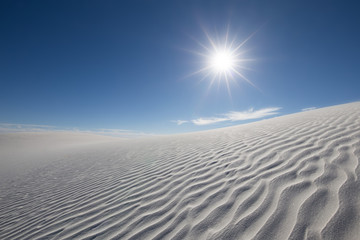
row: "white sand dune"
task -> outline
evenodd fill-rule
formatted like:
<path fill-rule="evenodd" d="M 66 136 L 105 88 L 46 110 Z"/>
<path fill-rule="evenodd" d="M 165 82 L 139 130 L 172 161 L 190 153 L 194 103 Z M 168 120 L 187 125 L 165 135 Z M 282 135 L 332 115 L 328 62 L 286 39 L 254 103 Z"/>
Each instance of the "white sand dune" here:
<path fill-rule="evenodd" d="M 337 239 L 360 239 L 360 102 L 309 111 L 233 127 L 197 133 L 142 139 L 119 140 L 114 138 L 61 133 L 33 134 L 4 134 L 0 136 L 1 181 L 0 196 L 0 239 Z"/>

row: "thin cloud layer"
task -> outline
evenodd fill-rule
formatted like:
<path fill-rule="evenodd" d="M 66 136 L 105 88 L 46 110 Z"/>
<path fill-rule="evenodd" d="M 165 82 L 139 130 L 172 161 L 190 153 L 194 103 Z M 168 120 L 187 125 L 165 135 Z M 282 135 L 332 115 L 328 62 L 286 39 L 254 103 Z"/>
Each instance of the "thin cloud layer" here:
<path fill-rule="evenodd" d="M 171 121 L 173 122 L 177 124 L 177 125 L 181 125 L 185 123 L 186 123 L 190 122 L 186 120 L 173 120 L 175 121 Z"/>
<path fill-rule="evenodd" d="M 222 117 L 200 118 L 192 120 L 191 122 L 196 125 L 207 125 L 221 122 L 230 121 L 241 121 L 246 120 L 263 118 L 268 116 L 275 115 L 279 113 L 278 110 L 282 109 L 278 107 L 274 107 L 272 108 L 266 108 L 254 111 L 254 109 L 250 109 L 247 111 L 238 112 L 234 111 L 224 114 L 221 115 L 224 117 Z"/>
<path fill-rule="evenodd" d="M 227 114 L 224 115 L 227 116 L 228 120 L 233 121 L 238 121 L 245 120 L 262 118 L 268 116 L 275 115 L 279 113 L 278 110 L 282 109 L 278 107 L 273 107 L 275 108 L 269 108 L 261 109 L 256 111 L 252 108 L 247 111 L 239 112 L 232 111 Z"/>
<path fill-rule="evenodd" d="M 24 124 L 18 124 L 4 123 L 0 123 L 0 132 L 4 133 L 23 132 L 33 132 L 52 131 L 59 131 L 58 127 L 46 125 Z"/>
<path fill-rule="evenodd" d="M 207 125 L 221 122 L 228 121 L 228 119 L 226 118 L 218 118 L 215 117 L 211 118 L 200 118 L 192 120 L 191 122 L 195 124 L 196 125 Z"/>
<path fill-rule="evenodd" d="M 0 133 L 5 133 L 28 132 L 72 132 L 85 133 L 103 135 L 118 137 L 126 138 L 143 137 L 148 136 L 152 136 L 155 134 L 148 134 L 141 132 L 129 130 L 119 129 L 106 129 L 84 130 L 80 130 L 76 128 L 61 128 L 53 126 L 45 125 L 20 124 L 0 123 Z"/>
<path fill-rule="evenodd" d="M 310 107 L 306 108 L 304 108 L 300 111 L 308 111 L 316 109 L 316 107 Z"/>

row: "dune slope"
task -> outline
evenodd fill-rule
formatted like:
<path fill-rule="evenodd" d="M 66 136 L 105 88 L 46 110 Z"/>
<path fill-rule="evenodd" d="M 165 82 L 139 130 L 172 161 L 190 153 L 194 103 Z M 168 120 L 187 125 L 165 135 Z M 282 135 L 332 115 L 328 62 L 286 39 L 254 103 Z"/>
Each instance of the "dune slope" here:
<path fill-rule="evenodd" d="M 21 135 L 4 135 L 0 137 L 0 144 L 14 146 L 13 150 L 0 146 L 0 164 L 14 174 L 1 176 L 0 199 L 0 239 L 338 239 L 358 239 L 360 232 L 360 102 L 309 111 L 233 127 L 203 132 L 161 137 L 125 140 L 109 139 L 58 148 L 43 153 L 44 145 L 37 134 L 30 137 Z M 12 171 L 25 163 L 32 166 L 20 172 Z M 57 133 L 53 133 L 51 138 L 57 140 Z M 55 140 L 51 144 L 58 145 Z"/>

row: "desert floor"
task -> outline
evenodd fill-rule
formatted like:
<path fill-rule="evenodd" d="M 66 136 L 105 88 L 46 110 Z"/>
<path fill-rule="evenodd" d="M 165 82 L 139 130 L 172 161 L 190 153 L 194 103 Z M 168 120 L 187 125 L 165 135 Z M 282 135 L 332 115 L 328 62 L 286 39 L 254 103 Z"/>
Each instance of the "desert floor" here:
<path fill-rule="evenodd" d="M 356 102 L 299 113 L 232 127 L 202 132 L 137 139 L 122 139 L 78 133 L 54 132 L 0 134 L 0 239 L 246 239 L 360 239 L 360 103 Z"/>

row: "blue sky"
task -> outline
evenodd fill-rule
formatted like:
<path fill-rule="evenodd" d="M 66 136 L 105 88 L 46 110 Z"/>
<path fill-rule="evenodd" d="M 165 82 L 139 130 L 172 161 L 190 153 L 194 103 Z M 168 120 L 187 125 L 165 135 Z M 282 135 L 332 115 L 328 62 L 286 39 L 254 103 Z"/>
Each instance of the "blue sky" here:
<path fill-rule="evenodd" d="M 208 1 L 136 1 L 1 1 L 0 6 L 0 113 L 0 123 L 54 126 L 63 129 L 120 129 L 128 131 L 159 134 L 168 134 L 202 130 L 239 124 L 263 117 L 269 117 L 297 112 L 304 108 L 328 106 L 360 100 L 360 70 L 359 66 L 360 18 L 356 1 Z M 210 77 L 203 79 L 204 73 L 190 75 L 202 67 L 206 59 L 192 52 L 204 52 L 199 43 L 209 46 L 205 32 L 215 39 L 224 37 L 228 26 L 230 38 L 239 43 L 255 33 L 241 48 L 245 57 L 253 60 L 245 64 L 250 70 L 241 71 L 257 88 L 237 76 L 230 85 L 231 97 L 223 80 L 209 87 Z"/>

